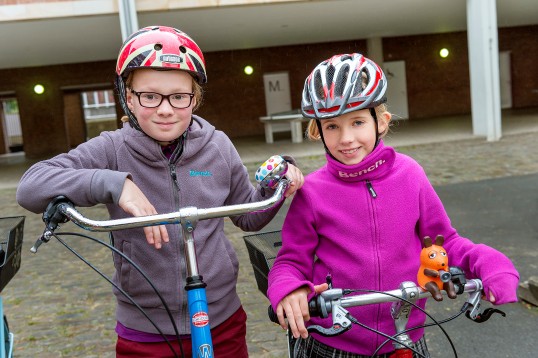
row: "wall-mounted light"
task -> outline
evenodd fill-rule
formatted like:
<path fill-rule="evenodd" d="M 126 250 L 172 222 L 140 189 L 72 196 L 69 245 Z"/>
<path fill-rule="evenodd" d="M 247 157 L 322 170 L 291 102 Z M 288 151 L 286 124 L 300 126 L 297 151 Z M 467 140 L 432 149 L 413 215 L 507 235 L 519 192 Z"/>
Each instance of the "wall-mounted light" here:
<path fill-rule="evenodd" d="M 249 65 L 246 65 L 244 69 L 244 73 L 248 75 L 251 75 L 254 71 L 253 67 Z"/>
<path fill-rule="evenodd" d="M 36 94 L 43 94 L 45 90 L 44 86 L 40 84 L 36 84 L 33 89 Z"/>
<path fill-rule="evenodd" d="M 449 53 L 449 50 L 446 48 L 442 48 L 439 52 L 440 57 L 444 58 L 448 57 Z"/>

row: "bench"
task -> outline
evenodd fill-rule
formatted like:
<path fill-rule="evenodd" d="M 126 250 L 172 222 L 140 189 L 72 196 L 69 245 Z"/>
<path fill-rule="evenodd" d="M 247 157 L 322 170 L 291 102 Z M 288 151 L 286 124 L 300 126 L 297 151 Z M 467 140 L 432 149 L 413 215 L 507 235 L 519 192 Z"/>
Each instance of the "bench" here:
<path fill-rule="evenodd" d="M 291 132 L 292 140 L 293 143 L 301 143 L 303 140 L 302 122 L 309 120 L 303 117 L 300 110 L 292 110 L 273 114 L 268 116 L 264 116 L 259 118 L 264 125 L 266 143 L 273 143 L 273 133 L 282 132 Z"/>

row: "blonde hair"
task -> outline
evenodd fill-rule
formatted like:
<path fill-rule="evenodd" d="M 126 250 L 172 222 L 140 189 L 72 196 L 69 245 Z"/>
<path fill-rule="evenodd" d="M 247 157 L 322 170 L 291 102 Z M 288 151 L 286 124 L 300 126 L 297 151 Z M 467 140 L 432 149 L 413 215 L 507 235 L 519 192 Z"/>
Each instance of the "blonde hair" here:
<path fill-rule="evenodd" d="M 306 135 L 309 140 L 316 141 L 321 139 L 318 127 L 316 123 L 317 119 L 311 119 L 308 124 L 306 131 Z M 384 104 L 380 104 L 374 108 L 377 116 L 377 121 L 379 121 L 383 113 L 388 112 L 387 106 Z M 389 122 L 385 130 L 381 133 L 379 133 L 379 138 L 383 138 L 389 130 L 390 122 Z"/>

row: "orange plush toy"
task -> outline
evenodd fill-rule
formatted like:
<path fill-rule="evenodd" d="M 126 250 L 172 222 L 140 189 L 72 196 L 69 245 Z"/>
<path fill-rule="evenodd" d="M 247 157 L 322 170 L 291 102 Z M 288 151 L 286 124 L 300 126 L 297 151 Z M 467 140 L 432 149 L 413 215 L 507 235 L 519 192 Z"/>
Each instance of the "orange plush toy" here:
<path fill-rule="evenodd" d="M 442 246 L 444 242 L 444 236 L 438 235 L 435 240 L 435 244 L 432 243 L 432 239 L 428 236 L 424 238 L 424 247 L 421 252 L 420 257 L 420 263 L 421 263 L 417 277 L 418 283 L 421 287 L 431 293 L 432 297 L 437 301 L 443 301 L 443 296 L 440 291 L 441 289 L 445 290 L 449 298 L 456 298 L 456 294 L 449 270 L 447 253 Z"/>

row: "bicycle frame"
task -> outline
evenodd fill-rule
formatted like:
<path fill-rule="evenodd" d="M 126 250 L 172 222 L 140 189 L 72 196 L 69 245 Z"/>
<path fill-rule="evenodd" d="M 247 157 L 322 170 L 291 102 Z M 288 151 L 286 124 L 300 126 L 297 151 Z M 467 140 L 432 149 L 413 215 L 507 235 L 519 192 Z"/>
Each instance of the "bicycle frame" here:
<path fill-rule="evenodd" d="M 54 207 L 50 216 L 53 220 L 52 224 L 48 224 L 41 238 L 36 241 L 35 245 L 30 249 L 34 254 L 43 242 L 48 242 L 53 235 L 58 223 L 65 222 L 65 217 L 85 230 L 99 232 L 106 232 L 132 228 L 170 224 L 181 224 L 185 246 L 185 253 L 187 272 L 186 286 L 191 329 L 192 355 L 207 358 L 214 358 L 213 346 L 211 336 L 206 293 L 203 277 L 199 274 L 194 243 L 194 232 L 198 221 L 203 220 L 244 214 L 269 209 L 281 201 L 289 184 L 288 179 L 280 179 L 273 195 L 268 199 L 258 202 L 203 209 L 192 207 L 183 208 L 176 212 L 138 217 L 133 217 L 111 220 L 92 220 L 85 217 L 73 207 L 71 203 L 61 200 L 51 203 Z"/>

